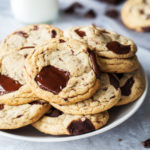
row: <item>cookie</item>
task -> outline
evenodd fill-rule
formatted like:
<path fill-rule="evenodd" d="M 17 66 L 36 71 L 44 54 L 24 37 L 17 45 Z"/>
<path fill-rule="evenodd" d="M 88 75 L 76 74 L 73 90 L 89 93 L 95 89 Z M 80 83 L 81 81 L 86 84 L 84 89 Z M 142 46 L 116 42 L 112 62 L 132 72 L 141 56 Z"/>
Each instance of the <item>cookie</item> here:
<path fill-rule="evenodd" d="M 17 51 L 23 55 L 26 56 L 33 51 L 36 46 L 40 44 L 44 41 L 50 39 L 56 38 L 62 36 L 63 36 L 63 31 L 60 30 L 60 29 L 50 25 L 44 24 L 35 24 L 33 25 L 29 25 L 19 29 L 8 35 L 2 42 L 0 46 L 0 49 L 1 53 L 5 52 L 13 52 Z"/>
<path fill-rule="evenodd" d="M 105 111 L 109 109 L 115 105 L 117 104 L 121 97 L 121 94 L 119 86 L 119 82 L 113 74 L 102 73 L 100 77 L 101 84 L 100 88 L 96 93 L 96 94 L 89 99 L 81 102 L 75 103 L 77 104 L 65 105 L 59 105 L 51 103 L 53 106 L 62 111 L 65 113 L 70 114 L 83 115 L 94 114 L 99 113 Z"/>
<path fill-rule="evenodd" d="M 65 114 L 53 108 L 52 108 L 48 114 L 47 114 L 38 121 L 32 125 L 41 132 L 48 134 L 55 135 L 78 135 L 83 134 L 94 131 L 104 126 L 107 122 L 109 118 L 109 116 L 108 112 L 105 112 L 93 115 L 73 115 Z"/>
<path fill-rule="evenodd" d="M 130 29 L 137 30 L 135 31 L 142 32 L 150 32 L 150 1 L 148 0 L 128 0 L 123 6 L 121 13 L 121 16 L 122 20 L 125 25 L 126 26 Z"/>
<path fill-rule="evenodd" d="M 104 57 L 98 57 L 98 59 L 97 60 L 101 70 L 104 72 L 115 73 L 127 73 L 132 72 L 139 68 L 139 62 L 137 57 L 135 55 L 134 57 L 123 59 L 113 58 L 115 59 L 108 59 Z"/>
<path fill-rule="evenodd" d="M 41 100 L 42 101 L 36 101 L 29 104 L 27 104 L 16 106 L 12 106 L 1 104 L 0 105 L 0 129 L 16 129 L 30 124 L 33 123 L 38 120 L 50 109 L 50 105 L 47 103 Z"/>
<path fill-rule="evenodd" d="M 30 25 L 11 34 L 3 41 L 1 46 L 0 63 L 1 64 L 0 69 L 0 103 L 2 103 L 8 105 L 16 105 L 25 104 L 39 99 L 31 90 L 29 86 L 26 83 L 24 76 L 23 71 L 25 60 L 29 54 L 33 52 L 35 46 L 46 40 L 61 36 L 62 32 L 58 29 L 52 26 L 46 25 Z M 53 35 L 55 32 L 55 36 Z"/>
<path fill-rule="evenodd" d="M 95 50 L 98 55 L 103 57 L 110 58 L 129 58 L 134 56 L 137 50 L 137 48 L 134 42 L 128 38 L 124 36 L 118 34 L 114 32 L 106 30 L 96 26 L 92 25 L 93 26 L 87 26 L 73 27 L 64 31 L 64 36 L 70 38 L 76 39 L 83 42 L 87 43 L 89 47 L 91 50 Z"/>
<path fill-rule="evenodd" d="M 124 105 L 132 102 L 138 99 L 143 93 L 145 89 L 145 77 L 142 69 L 141 68 L 136 71 L 131 73 L 121 74 L 116 74 L 118 77 L 120 81 L 121 97 L 120 101 L 117 104 L 117 106 Z"/>
<path fill-rule="evenodd" d="M 64 38 L 59 38 L 57 39 L 50 40 L 37 47 L 33 54 L 28 57 L 25 66 L 25 72 L 26 80 L 36 95 L 47 101 L 58 104 L 69 104 L 84 100 L 92 96 L 96 92 L 99 87 L 100 83 L 99 77 L 100 73 L 98 65 L 96 61 L 96 57 L 94 52 L 89 50 L 86 45 L 76 40 Z"/>

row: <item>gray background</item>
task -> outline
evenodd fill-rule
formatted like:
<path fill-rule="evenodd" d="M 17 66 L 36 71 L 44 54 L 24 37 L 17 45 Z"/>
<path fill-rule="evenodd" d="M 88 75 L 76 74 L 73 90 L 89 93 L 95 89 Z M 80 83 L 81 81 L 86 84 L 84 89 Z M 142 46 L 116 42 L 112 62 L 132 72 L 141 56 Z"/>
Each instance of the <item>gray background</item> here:
<path fill-rule="evenodd" d="M 48 150 L 52 149 L 57 150 L 61 149 L 62 150 L 87 150 L 85 149 L 94 150 L 101 150 L 99 149 L 108 150 L 140 150 L 144 149 L 141 143 L 143 141 L 150 137 L 150 103 L 149 99 L 150 95 L 148 91 L 148 94 L 142 107 L 136 112 L 134 116 L 133 116 L 124 123 L 117 127 L 109 131 L 99 135 L 89 138 L 81 140 L 67 142 L 59 143 L 37 143 L 22 141 L 11 139 L 1 136 L 0 137 L 0 150 L 27 150 L 25 149 L 31 150 L 35 149 L 36 150 Z M 60 18 L 56 22 L 52 23 L 57 26 L 62 28 L 66 28 L 75 25 L 81 25 L 90 24 L 94 23 L 103 27 L 113 30 L 130 37 L 135 41 L 138 46 L 144 47 L 148 50 L 150 48 L 149 44 L 150 38 L 150 34 L 141 33 L 137 33 L 129 30 L 124 27 L 119 19 L 117 20 L 113 20 L 104 16 L 104 11 L 110 8 L 114 8 L 113 6 L 109 6 L 104 4 L 101 4 L 93 0 L 82 0 L 85 6 L 83 13 L 90 8 L 94 8 L 97 12 L 98 15 L 96 19 L 86 19 L 79 15 L 75 15 L 67 16 L 60 12 Z M 11 13 L 9 6 L 9 0 L 0 0 L 0 40 L 15 29 L 24 25 L 14 19 Z M 144 67 L 150 79 L 150 71 L 149 62 L 150 54 L 148 51 L 140 51 L 139 56 L 140 60 L 144 66 Z M 61 8 L 65 7 L 75 0 L 60 0 Z M 117 9 L 121 9 L 120 5 Z M 119 141 L 120 138 L 123 141 Z"/>

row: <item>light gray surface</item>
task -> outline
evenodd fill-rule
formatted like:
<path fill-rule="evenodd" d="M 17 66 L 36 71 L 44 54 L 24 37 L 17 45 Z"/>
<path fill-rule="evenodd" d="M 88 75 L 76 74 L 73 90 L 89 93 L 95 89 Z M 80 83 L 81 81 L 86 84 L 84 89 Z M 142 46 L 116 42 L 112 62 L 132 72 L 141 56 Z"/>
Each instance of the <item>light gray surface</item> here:
<path fill-rule="evenodd" d="M 75 141 L 59 143 L 35 143 L 15 140 L 0 136 L 0 150 L 39 150 L 48 150 L 52 149 L 57 150 L 61 149 L 62 150 L 87 150 L 85 149 L 94 150 L 127 150 L 125 149 L 132 150 L 140 150 L 144 149 L 141 143 L 144 139 L 150 138 L 150 102 L 149 97 L 150 99 L 150 93 L 148 93 L 146 100 L 142 106 L 134 116 L 121 125 L 107 132 L 97 136 L 86 139 Z M 85 19 L 81 17 L 77 16 L 66 16 L 61 13 L 61 16 L 58 21 L 54 23 L 56 25 L 60 27 L 65 28 L 74 25 L 79 25 L 95 23 L 104 27 L 115 30 L 121 33 L 129 36 L 139 44 L 137 45 L 143 45 L 150 48 L 148 42 L 145 45 L 145 41 L 149 41 L 150 39 L 150 35 L 148 34 L 145 35 L 133 32 L 127 31 L 124 27 L 119 25 L 114 21 L 103 16 L 103 11 L 109 7 L 103 4 L 101 5 L 97 5 L 98 3 L 93 0 L 83 0 L 81 1 L 86 2 L 87 8 L 93 7 L 98 10 L 99 17 L 93 20 Z M 12 15 L 9 9 L 8 0 L 0 0 L 0 40 L 13 30 L 24 25 L 13 19 Z M 140 51 L 140 59 L 148 75 L 150 80 L 150 69 L 149 64 L 150 52 Z M 63 7 L 68 4 L 67 2 L 71 3 L 72 0 L 61 0 Z M 138 40 L 143 36 L 148 38 L 145 40 Z M 122 141 L 118 141 L 121 137 Z"/>

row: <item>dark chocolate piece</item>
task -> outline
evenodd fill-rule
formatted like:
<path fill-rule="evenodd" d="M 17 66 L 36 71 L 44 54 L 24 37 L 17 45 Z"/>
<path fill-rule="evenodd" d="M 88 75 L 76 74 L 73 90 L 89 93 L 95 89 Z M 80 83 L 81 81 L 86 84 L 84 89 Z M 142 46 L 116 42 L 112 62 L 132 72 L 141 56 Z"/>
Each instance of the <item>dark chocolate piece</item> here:
<path fill-rule="evenodd" d="M 146 148 L 150 148 L 150 139 L 148 139 L 144 141 L 143 140 L 142 145 Z"/>
<path fill-rule="evenodd" d="M 78 29 L 76 29 L 75 32 L 81 37 L 87 36 L 86 35 L 86 33 L 85 32 Z"/>
<path fill-rule="evenodd" d="M 13 92 L 19 89 L 22 85 L 17 81 L 9 77 L 4 75 L 0 75 L 0 95 L 3 95 L 8 93 Z"/>
<path fill-rule="evenodd" d="M 145 32 L 150 32 L 150 26 L 146 26 L 148 27 L 142 27 L 142 31 Z"/>
<path fill-rule="evenodd" d="M 97 61 L 95 52 L 89 49 L 88 48 L 88 52 L 92 63 L 92 67 L 98 79 L 99 77 L 100 79 L 101 72 L 98 64 Z"/>
<path fill-rule="evenodd" d="M 119 86 L 119 81 L 116 79 L 114 75 L 110 74 L 108 74 L 109 76 L 110 84 L 112 85 L 117 89 L 118 89 L 120 85 Z"/>
<path fill-rule="evenodd" d="M 119 14 L 117 10 L 113 9 L 109 10 L 108 9 L 105 13 L 105 15 L 111 18 L 115 18 L 114 19 L 118 18 Z"/>
<path fill-rule="evenodd" d="M 41 89 L 52 92 L 54 94 L 58 94 L 65 86 L 66 88 L 67 83 L 69 79 L 70 73 L 66 71 L 60 69 L 50 65 L 48 66 L 47 66 L 43 68 L 42 69 L 39 73 L 35 78 L 35 80 Z"/>
<path fill-rule="evenodd" d="M 68 129 L 69 133 L 72 135 L 79 135 L 94 131 L 95 129 L 95 128 L 90 120 L 86 118 L 85 121 L 79 120 L 75 120 L 71 122 L 67 129 Z"/>
<path fill-rule="evenodd" d="M 62 43 L 67 42 L 65 40 L 61 39 L 60 38 L 59 42 Z"/>
<path fill-rule="evenodd" d="M 107 43 L 106 47 L 111 51 L 112 51 L 117 54 L 126 54 L 130 52 L 130 45 L 123 45 L 116 41 L 112 41 L 112 42 Z"/>
<path fill-rule="evenodd" d="M 87 11 L 84 15 L 86 18 L 96 18 L 96 14 L 94 10 L 92 9 L 91 9 Z"/>
<path fill-rule="evenodd" d="M 14 33 L 17 34 L 25 38 L 28 38 L 29 35 L 26 33 L 22 31 L 19 31 Z"/>
<path fill-rule="evenodd" d="M 4 104 L 0 104 L 0 110 L 4 109 Z"/>
<path fill-rule="evenodd" d="M 124 86 L 121 87 L 121 94 L 124 96 L 129 96 L 131 92 L 131 89 L 134 83 L 134 79 L 132 77 L 128 79 L 124 85 Z"/>
<path fill-rule="evenodd" d="M 123 74 L 121 73 L 116 73 L 115 75 L 119 78 L 117 79 L 121 79 L 123 76 Z"/>
<path fill-rule="evenodd" d="M 53 117 L 57 117 L 63 114 L 62 112 L 58 110 L 53 107 L 52 107 L 48 113 L 46 113 L 46 116 Z"/>
<path fill-rule="evenodd" d="M 52 30 L 51 33 L 51 37 L 54 38 L 55 38 L 57 34 L 55 30 Z"/>
<path fill-rule="evenodd" d="M 24 115 L 19 115 L 15 118 L 19 118 L 23 116 Z"/>

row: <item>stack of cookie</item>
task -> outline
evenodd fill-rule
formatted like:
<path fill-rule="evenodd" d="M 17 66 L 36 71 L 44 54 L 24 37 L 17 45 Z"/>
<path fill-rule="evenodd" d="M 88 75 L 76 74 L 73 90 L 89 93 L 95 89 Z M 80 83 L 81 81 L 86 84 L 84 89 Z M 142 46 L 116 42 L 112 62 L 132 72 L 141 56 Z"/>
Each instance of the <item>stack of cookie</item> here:
<path fill-rule="evenodd" d="M 38 130 L 47 134 L 56 135 L 77 135 L 87 133 L 98 129 L 102 127 L 108 122 L 109 118 L 108 110 L 115 106 L 127 104 L 139 98 L 143 93 L 145 86 L 145 81 L 143 73 L 136 56 L 136 45 L 129 39 L 116 33 L 105 30 L 95 26 L 75 27 L 69 29 L 63 32 L 63 31 L 53 26 L 47 25 L 29 25 L 10 34 L 2 42 L 0 48 L 1 52 L 0 57 L 1 68 L 0 81 L 0 129 L 16 129 L 31 124 Z"/>

